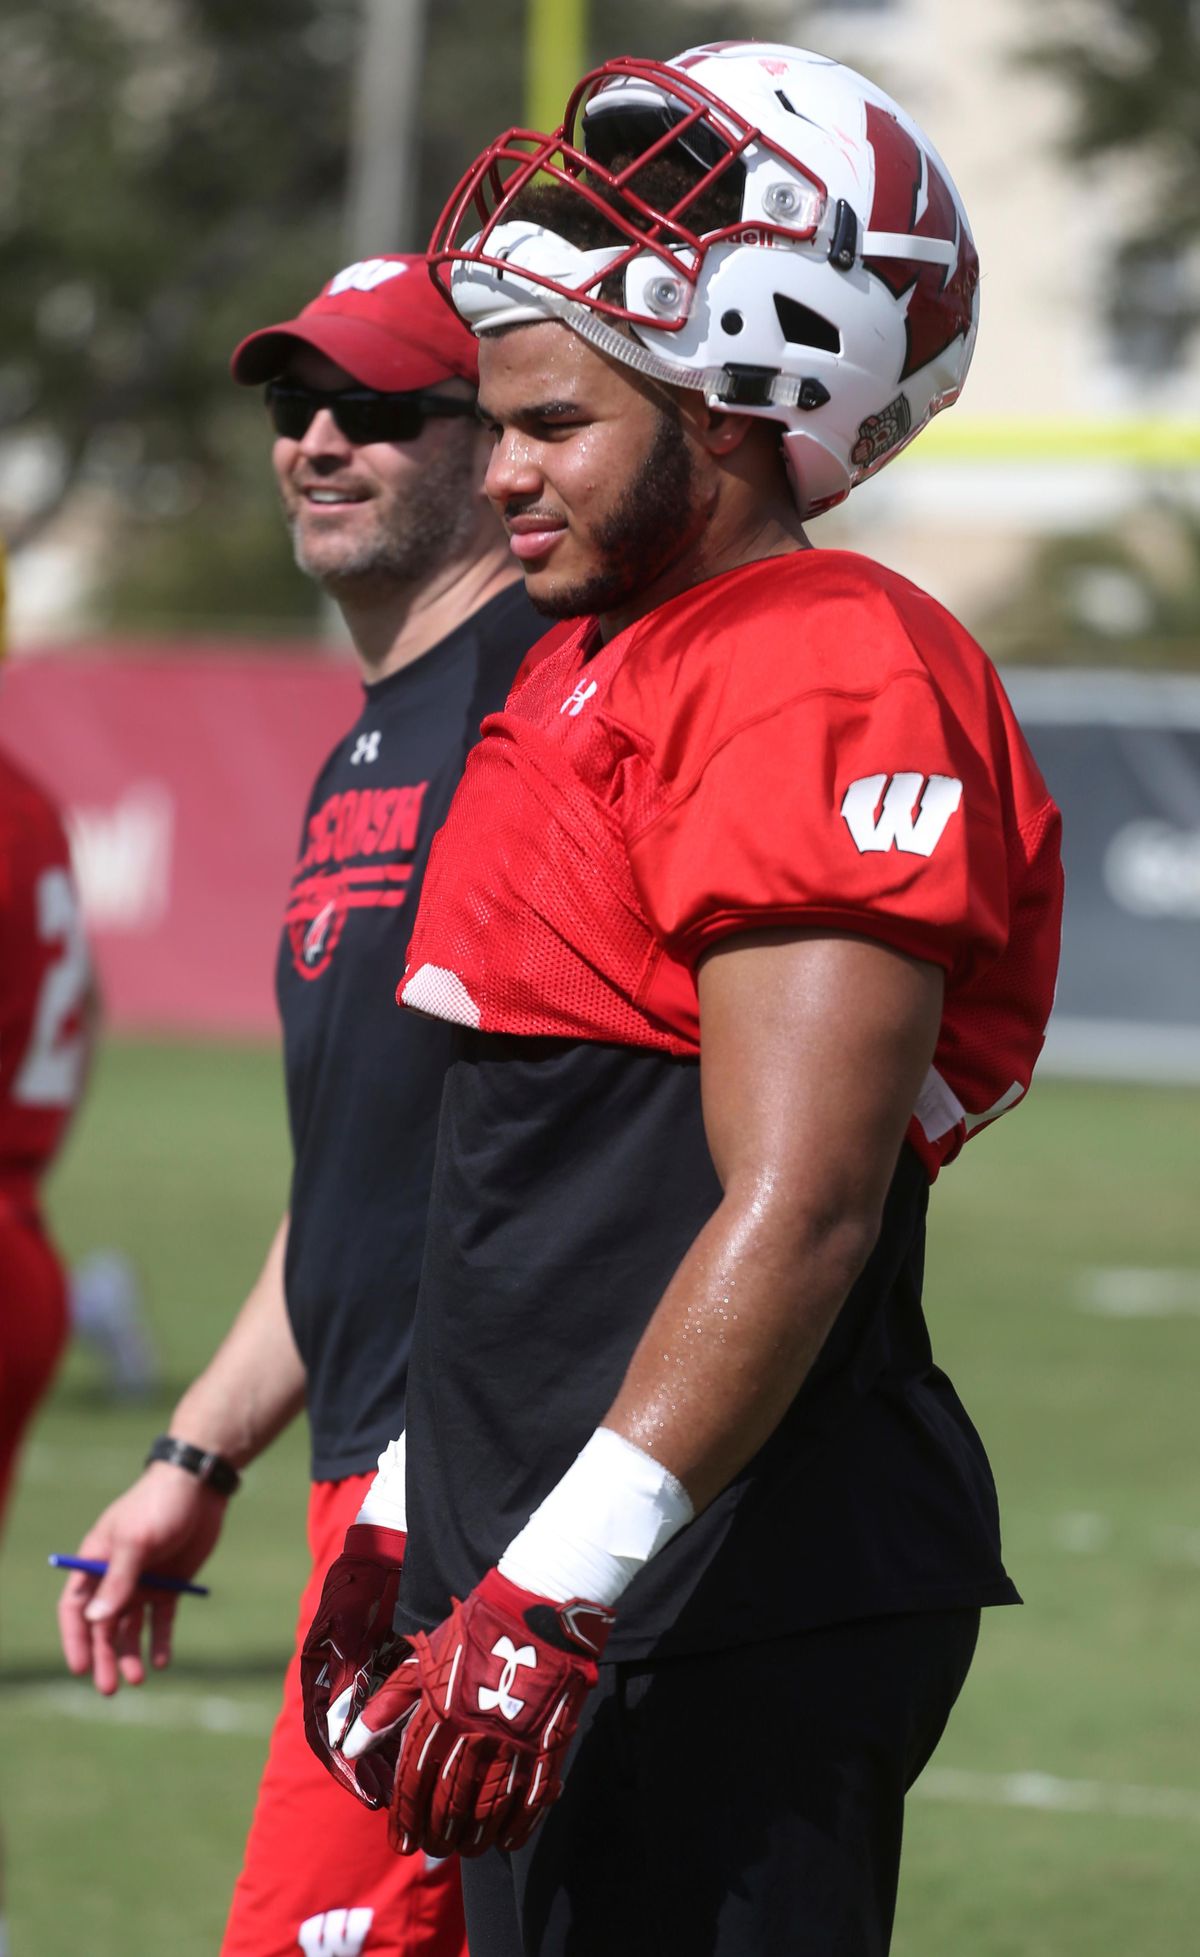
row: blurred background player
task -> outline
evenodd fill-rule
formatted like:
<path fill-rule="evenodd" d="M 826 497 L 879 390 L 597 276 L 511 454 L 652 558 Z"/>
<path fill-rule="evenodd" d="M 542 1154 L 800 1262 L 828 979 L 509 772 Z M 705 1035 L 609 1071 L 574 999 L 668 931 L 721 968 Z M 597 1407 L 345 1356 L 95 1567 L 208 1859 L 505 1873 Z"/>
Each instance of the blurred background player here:
<path fill-rule="evenodd" d="M 94 1353 L 103 1370 L 105 1387 L 116 1401 L 146 1397 L 158 1383 L 160 1366 L 144 1321 L 141 1285 L 131 1260 L 120 1250 L 112 1246 L 93 1249 L 71 1266 L 66 1276 L 67 1330 Z M 0 661 L 7 653 L 7 551 L 0 538 Z M 0 754 L 6 777 L 20 777 L 33 797 L 52 811 L 55 822 L 61 821 L 44 791 L 30 783 Z M 87 985 L 91 1031 L 98 1016 L 98 994 L 89 957 Z M 60 970 L 54 991 L 67 1001 L 73 986 Z M 77 892 L 72 899 L 77 917 L 71 933 L 76 943 L 83 935 Z M 68 958 L 65 949 L 57 964 L 78 970 L 77 957 Z M 4 791 L 6 808 L 16 807 L 11 780 Z"/>
<path fill-rule="evenodd" d="M 962 387 L 976 334 L 978 263 L 962 203 L 929 142 L 895 102 L 860 75 L 801 49 L 729 40 L 664 63 L 614 61 L 581 82 L 557 135 L 499 137 L 462 182 L 435 242 L 456 308 L 480 335 L 480 415 L 495 439 L 487 484 L 535 603 L 565 628 L 476 746 L 433 854 L 399 996 L 459 1028 L 443 1104 L 408 1397 L 407 1474 L 389 1451 L 362 1515 L 407 1538 L 395 1620 L 413 1644 L 347 1733 L 312 1672 L 312 1709 L 357 1773 L 392 1789 L 391 1836 L 401 1854 L 460 1852 L 472 1957 L 659 1957 L 882 1957 L 891 1940 L 905 1793 L 935 1748 L 972 1658 L 982 1607 L 1018 1600 L 1002 1559 L 995 1489 L 982 1442 L 932 1352 L 921 1303 L 926 1202 L 938 1170 L 1027 1091 L 1053 997 L 1061 908 L 1058 815 L 986 655 L 932 597 L 862 555 L 811 547 L 803 525 L 893 458 Z M 374 1642 L 365 1610 L 347 1657 L 350 1577 L 366 1601 L 396 1582 L 351 1546 L 309 1637 L 369 1670 Z"/>
<path fill-rule="evenodd" d="M 128 1402 L 147 1398 L 159 1385 L 161 1374 L 158 1357 L 144 1318 L 142 1287 L 134 1264 L 124 1252 L 112 1246 L 90 1251 L 70 1266 L 68 1277 L 68 1303 L 71 1334 L 94 1354 L 103 1371 L 106 1392 L 113 1401 Z"/>
<path fill-rule="evenodd" d="M 48 795 L 0 751 L 0 1522 L 8 1499 L 21 1443 L 32 1414 L 51 1382 L 69 1330 L 67 1278 L 43 1218 L 39 1187 L 83 1094 L 96 1016 L 96 992 L 64 826 Z M 0 548 L 0 657 L 5 649 L 4 558 Z M 6 1949 L 0 1898 L 0 1954 Z"/>
<path fill-rule="evenodd" d="M 105 1582 L 72 1578 L 63 1591 L 59 1619 L 68 1664 L 107 1693 L 144 1680 L 142 1568 L 193 1575 L 214 1548 L 237 1476 L 306 1405 L 313 1439 L 310 1539 L 315 1587 L 338 1548 L 403 1405 L 410 1329 L 421 1253 L 436 1114 L 449 1047 L 448 1029 L 396 1013 L 393 990 L 429 850 L 483 716 L 502 704 L 518 665 L 541 630 L 482 489 L 488 442 L 475 420 L 476 342 L 432 288 L 424 259 L 390 255 L 346 267 L 297 318 L 249 335 L 232 356 L 235 381 L 266 386 L 275 474 L 298 565 L 336 601 L 350 631 L 364 684 L 363 711 L 320 771 L 302 827 L 277 964 L 294 1168 L 290 1203 L 258 1279 L 209 1367 L 185 1392 L 143 1475 L 87 1532 L 80 1551 L 111 1560 Z M 383 1818 L 340 1798 L 303 1743 L 296 1666 L 291 1667 L 223 1947 L 225 1957 L 284 1957 L 299 1948 L 356 1952 L 457 1953 L 463 1945 L 456 1865 L 400 1864 L 388 1849 Z M 149 1605 L 150 1663 L 169 1662 L 172 1606 Z M 316 1588 L 301 1599 L 300 1624 L 310 1621 Z"/>

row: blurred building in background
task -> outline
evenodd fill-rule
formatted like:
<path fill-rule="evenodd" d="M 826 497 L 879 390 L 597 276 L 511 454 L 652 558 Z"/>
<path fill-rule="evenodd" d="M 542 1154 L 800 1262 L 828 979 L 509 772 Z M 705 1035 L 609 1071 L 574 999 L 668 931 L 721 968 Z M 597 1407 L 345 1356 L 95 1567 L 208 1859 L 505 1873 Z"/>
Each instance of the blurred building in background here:
<path fill-rule="evenodd" d="M 1028 0 L 823 0 L 798 21 L 814 44 L 872 75 L 910 109 L 946 158 L 970 215 L 982 265 L 981 327 L 975 360 L 960 404 L 934 424 L 903 463 L 862 488 L 825 528 L 901 568 L 959 612 L 995 652 L 1053 662 L 1090 639 L 1101 661 L 1114 643 L 1158 638 L 1156 586 L 1191 599 L 1194 628 L 1200 631 L 1200 549 L 1200 337 L 1182 332 L 1181 254 L 1156 266 L 1135 319 L 1114 317 L 1112 284 L 1119 237 L 1135 228 L 1156 194 L 1154 165 L 1130 155 L 1083 164 L 1064 154 L 1078 109 L 1065 82 L 1030 55 L 1037 37 L 1071 17 L 1072 8 L 1041 9 Z M 1200 667 L 1194 635 L 1182 633 L 1182 643 L 1145 647 L 1154 662 Z M 1038 546 L 1056 542 L 1043 591 L 1034 566 Z M 1039 588 L 1022 596 L 1032 570 Z"/>
<path fill-rule="evenodd" d="M 1199 134 L 1174 165 L 1192 185 L 1192 233 L 1157 249 L 1172 124 L 1190 115 L 1158 85 L 1179 66 L 1170 35 L 1187 51 L 1200 97 L 1200 19 L 1176 0 L 1145 0 L 1147 48 L 1139 46 L 1126 0 L 986 0 L 725 0 L 608 1 L 478 0 L 298 0 L 282 66 L 278 0 L 237 26 L 209 24 L 205 65 L 163 0 L 133 0 L 95 86 L 98 150 L 69 157 L 75 181 L 113 172 L 89 224 L 51 200 L 28 242 L 19 306 L 35 291 L 25 348 L 13 315 L 0 332 L 0 527 L 13 541 L 12 636 L 18 649 L 89 633 L 110 620 L 142 630 L 281 629 L 316 611 L 287 564 L 264 475 L 264 431 L 224 382 L 228 345 L 278 306 L 282 317 L 341 260 L 366 253 L 370 224 L 400 228 L 370 249 L 419 247 L 448 187 L 480 142 L 544 97 L 523 47 L 552 35 L 569 63 L 572 24 L 587 56 L 656 52 L 739 32 L 816 47 L 861 68 L 904 101 L 941 149 L 970 211 L 983 267 L 982 330 L 963 402 L 820 529 L 826 543 L 861 544 L 935 591 L 1004 659 L 1194 666 L 1200 619 L 1200 336 L 1195 331 Z M 93 50 L 38 41 L 34 0 L 14 0 L 15 53 L 0 74 L 18 195 L 36 204 L 49 163 L 32 135 L 21 150 L 22 112 L 52 120 L 92 76 Z M 1074 160 L 1066 153 L 1087 112 L 1079 77 L 1041 45 L 1070 31 L 1120 76 L 1142 66 L 1168 135 L 1142 129 L 1128 146 Z M 29 540 L 26 520 L 66 479 L 69 490 Z M 422 63 L 422 87 L 414 91 L 403 49 Z"/>
<path fill-rule="evenodd" d="M 51 33 L 35 0 L 14 0 L 7 61 L 0 65 L 0 232 L 24 267 L 0 325 L 0 529 L 11 533 L 11 671 L 0 706 L 0 735 L 71 807 L 81 878 L 116 1025 L 260 1034 L 271 1026 L 270 953 L 307 773 L 352 710 L 354 689 L 281 535 L 261 417 L 225 376 L 229 348 L 250 327 L 288 315 L 346 258 L 362 255 L 381 210 L 410 234 L 376 239 L 374 249 L 419 247 L 450 184 L 484 139 L 568 90 L 526 58 L 544 34 L 572 73 L 615 53 L 665 54 L 701 40 L 747 35 L 816 47 L 865 71 L 909 107 L 946 159 L 971 215 L 983 271 L 981 336 L 964 398 L 903 457 L 817 526 L 816 541 L 876 555 L 943 599 L 1003 664 L 1065 818 L 1069 914 L 1051 1057 L 1060 1067 L 1172 1080 L 1200 1071 L 1200 383 L 1198 304 L 1200 120 L 1200 16 L 1172 0 L 985 0 L 658 1 L 505 0 L 269 0 L 237 17 L 196 12 L 209 43 L 185 47 L 167 0 L 96 9 L 91 41 Z M 397 40 L 422 54 L 420 90 L 385 88 Z M 1105 117 L 1131 116 L 1133 140 L 1114 145 Z M 1073 56 L 1042 44 L 1074 34 Z"/>

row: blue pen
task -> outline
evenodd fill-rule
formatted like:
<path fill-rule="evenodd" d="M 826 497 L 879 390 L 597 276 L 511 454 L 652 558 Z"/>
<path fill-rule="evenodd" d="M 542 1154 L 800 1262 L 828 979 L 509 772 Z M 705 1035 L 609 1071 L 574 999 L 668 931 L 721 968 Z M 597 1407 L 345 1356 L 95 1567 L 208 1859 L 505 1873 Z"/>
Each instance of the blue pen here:
<path fill-rule="evenodd" d="M 138 1587 L 143 1587 L 198 1596 L 209 1596 L 209 1588 L 181 1579 L 151 1572 L 142 1572 L 138 1579 Z M 54 1567 L 77 1571 L 96 1576 L 104 1576 L 110 1567 L 105 1560 L 81 1557 L 58 1553 L 48 1555 L 48 1564 Z"/>

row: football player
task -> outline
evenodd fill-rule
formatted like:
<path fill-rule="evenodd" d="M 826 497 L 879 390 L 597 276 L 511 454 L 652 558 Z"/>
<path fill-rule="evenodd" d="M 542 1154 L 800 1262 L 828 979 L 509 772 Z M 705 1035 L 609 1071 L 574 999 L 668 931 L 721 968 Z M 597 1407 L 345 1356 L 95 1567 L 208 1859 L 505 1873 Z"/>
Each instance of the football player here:
<path fill-rule="evenodd" d="M 582 81 L 553 136 L 510 131 L 482 156 L 452 198 L 431 249 L 439 277 L 480 340 L 480 412 L 494 443 L 486 484 L 538 608 L 569 621 L 474 750 L 434 853 L 399 992 L 404 1005 L 458 1029 L 439 1138 L 403 1444 L 389 1450 L 308 1637 L 308 1721 L 328 1764 L 389 1798 L 392 1841 L 402 1855 L 460 1854 L 472 1957 L 879 1956 L 891 1938 L 905 1792 L 935 1747 L 972 1658 L 981 1607 L 1018 1600 L 1002 1560 L 995 1491 L 981 1440 L 932 1353 L 920 1296 L 929 1185 L 963 1144 L 1026 1093 L 1052 999 L 1060 916 L 1059 820 L 992 666 L 934 599 L 863 556 L 813 547 L 803 526 L 895 457 L 962 388 L 976 335 L 979 265 L 961 199 L 929 140 L 889 96 L 843 66 L 791 47 L 732 41 L 659 62 L 616 60 Z M 403 1644 L 387 1683 L 368 1694 L 380 1642 L 370 1611 L 398 1585 Z"/>
<path fill-rule="evenodd" d="M 40 1185 L 83 1094 L 96 1016 L 96 991 L 65 830 L 58 812 L 44 790 L 0 750 L 0 1518 L 2 1522 L 21 1444 L 32 1414 L 50 1384 L 69 1330 L 67 1280 L 41 1210 Z M 4 557 L 0 548 L 0 657 L 4 649 Z M 0 1901 L 0 1953 L 6 1948 Z"/>
<path fill-rule="evenodd" d="M 71 1577 L 59 1605 L 66 1661 L 106 1693 L 144 1681 L 146 1633 L 152 1666 L 168 1664 L 174 1600 L 136 1587 L 144 1568 L 191 1577 L 212 1552 L 241 1472 L 306 1405 L 313 1443 L 309 1527 L 314 1585 L 299 1606 L 302 1629 L 402 1408 L 436 1120 L 450 1031 L 394 1012 L 391 972 L 402 958 L 430 847 L 484 714 L 502 704 L 519 662 L 541 629 L 481 488 L 488 444 L 475 419 L 476 343 L 432 288 L 424 259 L 391 255 L 349 265 L 293 320 L 249 334 L 232 356 L 235 381 L 265 388 L 276 481 L 298 564 L 336 601 L 349 627 L 364 688 L 361 711 L 319 772 L 302 825 L 276 966 L 294 1160 L 290 1202 L 255 1285 L 210 1365 L 183 1395 L 141 1478 L 101 1515 L 80 1544 L 83 1555 L 109 1559 L 107 1578 Z M 303 1742 L 297 1665 L 291 1666 L 222 1949 L 225 1957 L 292 1957 L 297 1950 L 458 1957 L 464 1944 L 456 1864 L 394 1858 L 379 1818 L 339 1797 Z"/>

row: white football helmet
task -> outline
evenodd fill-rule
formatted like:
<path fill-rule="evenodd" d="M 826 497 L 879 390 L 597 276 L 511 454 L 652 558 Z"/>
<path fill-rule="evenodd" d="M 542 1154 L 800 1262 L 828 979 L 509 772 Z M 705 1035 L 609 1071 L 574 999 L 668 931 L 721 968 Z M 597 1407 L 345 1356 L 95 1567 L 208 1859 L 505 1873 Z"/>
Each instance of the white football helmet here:
<path fill-rule="evenodd" d="M 816 53 L 767 43 L 729 42 L 691 49 L 668 62 L 616 59 L 583 78 L 553 136 L 509 130 L 474 163 L 446 207 L 429 248 L 436 272 L 463 319 L 476 331 L 555 317 L 619 360 L 670 384 L 701 389 L 711 405 L 778 421 L 797 505 L 805 516 L 828 510 L 898 453 L 962 388 L 973 351 L 978 319 L 978 260 L 961 199 L 931 143 L 892 99 L 856 72 Z M 507 211 L 523 189 L 548 180 L 563 184 L 610 219 L 625 242 L 588 250 Z M 638 193 L 637 172 L 667 153 L 689 166 L 688 189 L 666 209 Z M 724 183 L 732 221 L 707 229 L 693 219 L 696 203 Z"/>

